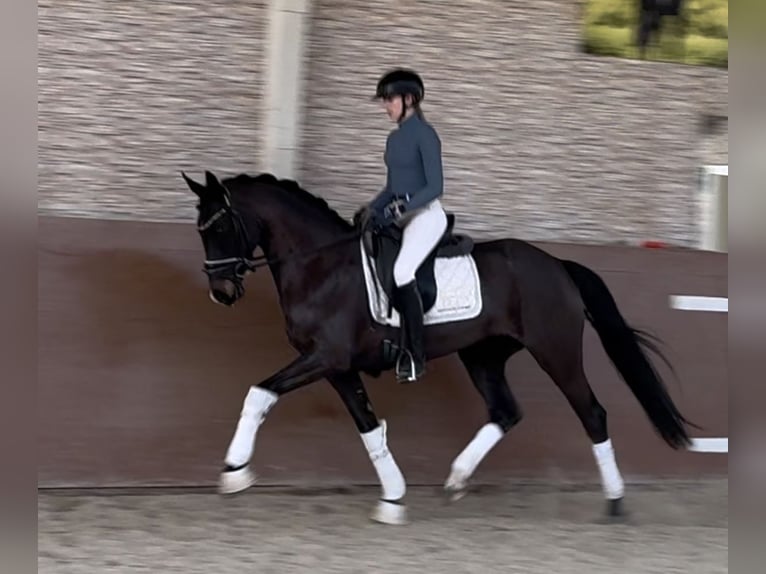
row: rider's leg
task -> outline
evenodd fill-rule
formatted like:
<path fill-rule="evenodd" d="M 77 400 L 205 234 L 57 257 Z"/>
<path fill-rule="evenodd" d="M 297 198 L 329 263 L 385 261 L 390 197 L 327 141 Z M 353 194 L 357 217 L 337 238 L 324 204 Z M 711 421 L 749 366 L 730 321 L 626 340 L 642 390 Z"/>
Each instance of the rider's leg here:
<path fill-rule="evenodd" d="M 419 210 L 405 216 L 403 220 L 403 231 L 402 244 L 395 263 L 393 273 L 396 286 L 401 287 L 415 280 L 415 274 L 422 263 L 436 246 L 446 230 L 447 226 L 447 217 L 439 200 L 435 200 Z"/>
<path fill-rule="evenodd" d="M 412 356 L 412 361 L 406 360 L 399 377 L 400 381 L 416 381 L 425 371 L 425 355 L 423 343 L 423 307 L 414 276 L 424 260 L 438 244 L 447 227 L 446 215 L 439 201 L 436 200 L 407 218 L 403 230 L 402 245 L 393 269 L 395 284 L 397 288 L 397 301 L 402 313 L 403 330 L 406 335 L 407 346 Z"/>
<path fill-rule="evenodd" d="M 400 353 L 396 367 L 396 374 L 398 382 L 413 382 L 422 377 L 425 371 L 425 354 L 423 338 L 424 320 L 424 315 L 422 303 L 415 281 L 398 288 L 395 295 L 397 306 L 401 313 L 402 319 Z"/>

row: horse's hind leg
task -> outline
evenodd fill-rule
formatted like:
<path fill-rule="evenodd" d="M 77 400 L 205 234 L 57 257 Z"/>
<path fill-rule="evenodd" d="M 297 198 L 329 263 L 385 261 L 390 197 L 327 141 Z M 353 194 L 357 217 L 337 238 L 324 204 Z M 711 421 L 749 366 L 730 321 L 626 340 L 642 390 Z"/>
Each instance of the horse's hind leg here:
<path fill-rule="evenodd" d="M 584 318 L 564 312 L 560 315 L 557 324 L 549 330 L 544 344 L 529 344 L 527 348 L 538 363 L 549 375 L 562 392 L 578 417 L 592 443 L 592 451 L 599 469 L 602 487 L 607 501 L 607 513 L 612 516 L 622 515 L 622 500 L 624 493 L 624 482 L 616 463 L 612 444 L 607 431 L 607 412 L 598 401 L 589 384 L 583 368 L 583 352 L 582 338 Z"/>
<path fill-rule="evenodd" d="M 484 400 L 488 409 L 489 421 L 481 427 L 473 438 L 464 449 L 454 460 L 451 466 L 451 472 L 445 483 L 445 489 L 455 501 L 464 495 L 468 481 L 480 463 L 488 453 L 521 418 L 521 412 L 508 386 L 504 373 L 507 360 L 516 352 L 523 348 L 521 343 L 508 337 L 493 337 L 481 341 L 458 352 L 459 356 L 467 370 L 472 381 Z"/>
<path fill-rule="evenodd" d="M 339 395 L 354 420 L 381 483 L 382 493 L 381 498 L 371 516 L 373 520 L 387 524 L 403 524 L 407 522 L 406 507 L 401 503 L 406 491 L 406 482 L 394 458 L 387 445 L 386 428 L 385 420 L 379 421 L 373 410 L 362 380 L 356 372 L 330 374 L 326 377 Z"/>

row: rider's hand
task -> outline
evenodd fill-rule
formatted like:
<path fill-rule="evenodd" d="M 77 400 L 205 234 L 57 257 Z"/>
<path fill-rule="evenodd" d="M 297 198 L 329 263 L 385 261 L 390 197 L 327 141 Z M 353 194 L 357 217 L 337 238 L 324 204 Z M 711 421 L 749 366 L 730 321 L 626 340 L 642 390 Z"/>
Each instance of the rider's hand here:
<path fill-rule="evenodd" d="M 377 229 L 384 226 L 387 223 L 385 215 L 380 210 L 376 210 L 370 209 L 367 215 L 367 224 L 373 229 Z"/>
<path fill-rule="evenodd" d="M 370 209 L 368 205 L 363 205 L 354 213 L 352 221 L 355 226 L 363 229 L 366 226 L 369 215 Z"/>
<path fill-rule="evenodd" d="M 397 199 L 389 203 L 384 209 L 384 214 L 386 218 L 393 221 L 397 221 L 405 214 L 406 210 L 405 203 L 401 200 Z"/>

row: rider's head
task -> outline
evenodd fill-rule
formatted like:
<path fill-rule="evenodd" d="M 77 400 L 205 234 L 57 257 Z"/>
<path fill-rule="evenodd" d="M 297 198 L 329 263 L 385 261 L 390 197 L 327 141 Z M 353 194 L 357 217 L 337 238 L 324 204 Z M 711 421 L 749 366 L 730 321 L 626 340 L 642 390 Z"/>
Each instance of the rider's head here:
<path fill-rule="evenodd" d="M 400 122 L 413 113 L 423 116 L 419 106 L 424 96 L 424 85 L 422 80 L 416 72 L 406 69 L 395 69 L 384 74 L 380 79 L 377 85 L 375 99 L 380 99 L 383 103 L 387 113 L 392 120 Z"/>

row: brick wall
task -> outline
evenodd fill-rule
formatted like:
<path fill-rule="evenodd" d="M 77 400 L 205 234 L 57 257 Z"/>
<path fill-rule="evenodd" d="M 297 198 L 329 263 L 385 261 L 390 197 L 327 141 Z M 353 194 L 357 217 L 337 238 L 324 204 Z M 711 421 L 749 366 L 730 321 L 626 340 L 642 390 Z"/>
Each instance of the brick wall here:
<path fill-rule="evenodd" d="M 725 121 L 710 135 L 701 130 L 703 114 L 727 116 L 728 72 L 707 68 L 596 57 L 581 54 L 579 2 L 548 0 L 522 4 L 493 0 L 458 3 L 430 0 L 410 3 L 393 0 L 315 0 L 307 56 L 308 79 L 298 180 L 348 216 L 384 182 L 382 152 L 390 123 L 369 97 L 379 73 L 390 65 L 408 64 L 420 69 L 427 83 L 426 114 L 443 137 L 448 207 L 458 214 L 458 228 L 484 236 L 513 235 L 530 239 L 609 243 L 654 238 L 687 245 L 694 237 L 696 170 L 702 163 L 728 163 L 728 131 Z M 261 168 L 258 146 L 265 38 L 265 2 L 217 1 L 175 3 L 40 1 L 40 207 L 47 212 L 189 220 L 193 206 L 177 171 L 184 168 L 198 175 L 206 166 L 227 174 Z"/>
<path fill-rule="evenodd" d="M 447 206 L 457 212 L 458 226 L 488 236 L 511 234 L 532 239 L 595 242 L 631 241 L 654 237 L 683 244 L 690 241 L 694 233 L 696 169 L 700 163 L 728 162 L 726 133 L 703 136 L 699 131 L 701 113 L 727 114 L 728 72 L 697 67 L 588 56 L 579 52 L 580 30 L 579 2 L 552 0 L 521 3 L 493 0 L 447 3 L 437 0 L 411 2 L 350 0 L 317 2 L 310 49 L 310 76 L 303 155 L 302 182 L 310 189 L 323 190 L 345 213 L 384 184 L 382 154 L 389 125 L 387 117 L 365 98 L 373 92 L 377 75 L 388 66 L 402 63 L 420 69 L 428 86 L 424 109 L 443 139 Z"/>
<path fill-rule="evenodd" d="M 193 199 L 178 173 L 183 168 L 198 176 L 208 166 L 225 171 L 257 170 L 259 156 L 260 110 L 263 86 L 262 59 L 266 41 L 265 0 L 210 0 L 186 2 L 39 0 L 39 204 L 41 212 L 147 219 L 187 219 L 194 216 Z"/>

